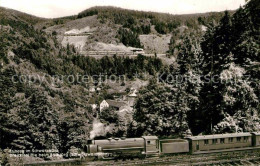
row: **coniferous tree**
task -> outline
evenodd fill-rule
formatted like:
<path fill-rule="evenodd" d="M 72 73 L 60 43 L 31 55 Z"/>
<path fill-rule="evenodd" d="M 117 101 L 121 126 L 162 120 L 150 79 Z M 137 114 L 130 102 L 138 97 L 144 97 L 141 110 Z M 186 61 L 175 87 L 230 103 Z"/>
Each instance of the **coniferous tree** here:
<path fill-rule="evenodd" d="M 152 80 L 148 86 L 140 91 L 140 96 L 137 101 L 135 107 L 136 110 L 134 114 L 134 119 L 135 121 L 130 128 L 136 128 L 135 134 L 147 134 L 165 136 L 172 136 L 182 134 L 186 132 L 189 128 L 187 122 L 187 117 L 186 115 L 189 108 L 187 107 L 185 99 L 183 97 L 183 91 L 173 88 L 171 88 L 162 84 L 157 84 L 155 80 Z"/>

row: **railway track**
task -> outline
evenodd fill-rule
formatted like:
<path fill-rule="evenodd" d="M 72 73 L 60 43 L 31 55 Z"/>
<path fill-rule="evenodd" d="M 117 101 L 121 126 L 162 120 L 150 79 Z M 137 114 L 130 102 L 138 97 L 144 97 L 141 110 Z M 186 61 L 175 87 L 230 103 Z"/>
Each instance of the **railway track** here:
<path fill-rule="evenodd" d="M 189 155 L 182 155 L 172 156 L 151 158 L 147 158 L 143 160 L 139 160 L 115 161 L 104 161 L 96 162 L 82 163 L 83 165 L 96 166 L 101 166 L 106 165 L 111 166 L 122 165 L 126 166 L 135 165 L 145 166 L 156 165 L 181 165 L 179 166 L 186 165 L 196 166 L 209 165 L 242 165 L 260 165 L 260 151 L 251 150 L 251 151 L 230 152 L 209 154 Z"/>

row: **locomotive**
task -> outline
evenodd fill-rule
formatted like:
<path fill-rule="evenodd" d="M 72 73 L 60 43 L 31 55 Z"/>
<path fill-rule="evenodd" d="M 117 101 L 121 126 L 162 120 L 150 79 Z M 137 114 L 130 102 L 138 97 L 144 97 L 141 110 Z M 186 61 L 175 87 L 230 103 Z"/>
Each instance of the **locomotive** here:
<path fill-rule="evenodd" d="M 260 148 L 260 133 L 253 132 L 255 133 L 242 133 L 222 134 L 212 135 L 194 136 L 190 136 L 183 139 L 160 139 L 156 136 L 144 136 L 140 138 L 112 138 L 100 140 L 88 140 L 88 143 L 85 148 L 87 153 L 105 158 L 109 156 L 127 155 L 132 156 L 142 156 L 146 157 L 153 156 L 158 156 L 164 154 L 174 154 L 183 153 L 198 154 L 207 153 L 222 152 L 242 150 L 249 150 L 253 149 Z"/>

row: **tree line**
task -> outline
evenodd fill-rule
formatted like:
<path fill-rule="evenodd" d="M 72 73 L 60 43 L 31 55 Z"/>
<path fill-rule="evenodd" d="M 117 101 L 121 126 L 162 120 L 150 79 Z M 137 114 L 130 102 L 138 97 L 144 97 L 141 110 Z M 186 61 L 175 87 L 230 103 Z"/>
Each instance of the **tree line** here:
<path fill-rule="evenodd" d="M 245 6 L 238 9 L 232 16 L 226 11 L 219 24 L 209 23 L 207 31 L 202 37 L 200 37 L 191 32 L 183 35 L 181 43 L 177 48 L 178 52 L 177 59 L 177 68 L 168 68 L 169 71 L 164 72 L 161 83 L 155 83 L 152 81 L 147 87 L 142 89 L 140 93 L 141 94 L 136 103 L 136 111 L 134 115 L 135 120 L 130 126 L 131 130 L 135 131 L 133 135 L 137 135 L 148 134 L 164 136 L 184 135 L 191 132 L 195 135 L 201 133 L 207 134 L 216 133 L 251 132 L 260 130 L 259 124 L 260 124 L 259 112 L 260 108 L 259 101 L 259 92 L 260 82 L 259 77 L 260 73 L 259 44 L 259 15 L 259 4 L 257 0 L 251 0 Z M 169 81 L 167 75 L 172 74 L 182 79 L 180 82 Z"/>

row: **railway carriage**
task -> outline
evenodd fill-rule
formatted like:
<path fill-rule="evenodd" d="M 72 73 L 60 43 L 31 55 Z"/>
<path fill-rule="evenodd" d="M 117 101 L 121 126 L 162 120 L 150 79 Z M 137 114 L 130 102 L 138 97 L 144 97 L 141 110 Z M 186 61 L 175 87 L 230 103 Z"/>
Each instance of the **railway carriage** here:
<path fill-rule="evenodd" d="M 254 132 L 252 134 L 252 146 L 257 147 L 259 147 L 260 145 L 260 133 Z"/>
<path fill-rule="evenodd" d="M 201 136 L 189 137 L 187 138 L 189 141 L 190 152 L 193 153 L 204 151 L 222 150 L 227 149 L 244 148 L 253 146 L 252 145 L 251 139 L 252 141 L 252 135 L 249 133 L 235 133 L 233 134 L 227 134 L 209 135 Z"/>
<path fill-rule="evenodd" d="M 189 151 L 189 144 L 187 140 L 183 139 L 164 139 L 159 141 L 160 145 L 160 153 L 163 154 L 167 154 L 184 153 L 188 153 Z"/>

